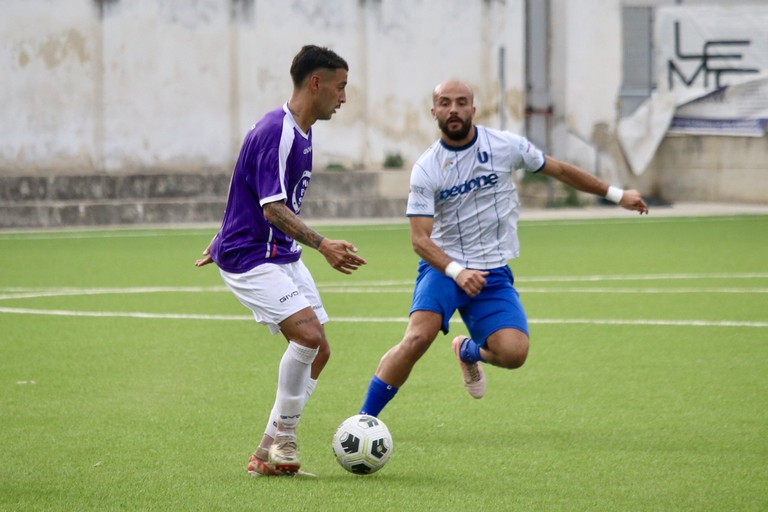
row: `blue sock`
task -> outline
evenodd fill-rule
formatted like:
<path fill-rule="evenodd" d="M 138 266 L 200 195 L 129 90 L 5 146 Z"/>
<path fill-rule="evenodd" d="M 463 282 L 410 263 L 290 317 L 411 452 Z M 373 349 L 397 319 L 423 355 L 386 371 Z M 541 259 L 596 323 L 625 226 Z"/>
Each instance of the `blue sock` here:
<path fill-rule="evenodd" d="M 459 351 L 460 358 L 465 362 L 469 363 L 482 362 L 483 360 L 480 353 L 480 347 L 473 339 L 468 339 L 463 342 Z"/>
<path fill-rule="evenodd" d="M 397 392 L 398 388 L 387 384 L 374 375 L 370 382 L 364 403 L 360 410 L 360 414 L 365 414 L 373 416 L 378 416 L 381 411 L 394 396 Z"/>

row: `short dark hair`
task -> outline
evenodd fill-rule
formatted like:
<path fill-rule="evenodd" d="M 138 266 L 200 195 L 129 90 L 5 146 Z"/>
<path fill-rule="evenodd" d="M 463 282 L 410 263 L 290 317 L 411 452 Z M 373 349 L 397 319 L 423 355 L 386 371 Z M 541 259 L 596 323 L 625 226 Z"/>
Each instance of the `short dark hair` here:
<path fill-rule="evenodd" d="M 294 58 L 290 69 L 290 73 L 295 87 L 300 86 L 309 75 L 314 71 L 320 68 L 334 70 L 342 68 L 348 71 L 348 64 L 344 59 L 328 48 L 311 45 L 305 45 Z"/>

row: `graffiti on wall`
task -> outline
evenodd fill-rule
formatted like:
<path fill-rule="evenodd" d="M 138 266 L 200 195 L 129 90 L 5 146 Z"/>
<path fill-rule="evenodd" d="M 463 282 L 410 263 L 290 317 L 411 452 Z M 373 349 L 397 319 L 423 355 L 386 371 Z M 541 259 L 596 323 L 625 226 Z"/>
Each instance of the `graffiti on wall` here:
<path fill-rule="evenodd" d="M 744 54 L 740 49 L 748 49 L 752 43 L 752 39 L 705 39 L 700 42 L 700 48 L 697 52 L 687 53 L 683 50 L 681 41 L 682 37 L 680 21 L 674 21 L 674 57 L 667 60 L 667 73 L 668 89 L 673 90 L 676 82 L 681 82 L 686 86 L 691 86 L 699 80 L 704 89 L 719 88 L 725 85 L 726 77 L 734 75 L 756 74 L 761 72 L 760 68 L 743 66 Z M 682 65 L 683 61 L 693 62 L 697 67 L 687 75 Z"/>
<path fill-rule="evenodd" d="M 661 91 L 676 98 L 676 107 L 668 132 L 675 133 L 754 136 L 763 136 L 768 124 L 768 30 L 768 8 L 764 6 L 749 6 L 692 7 L 678 6 L 658 9 L 656 13 L 656 35 L 654 43 L 657 49 L 656 80 Z"/>

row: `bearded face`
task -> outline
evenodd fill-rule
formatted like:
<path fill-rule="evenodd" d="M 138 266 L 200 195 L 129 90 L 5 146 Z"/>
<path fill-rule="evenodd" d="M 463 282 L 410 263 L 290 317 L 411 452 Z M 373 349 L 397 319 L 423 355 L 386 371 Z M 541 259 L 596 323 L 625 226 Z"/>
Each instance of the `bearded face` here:
<path fill-rule="evenodd" d="M 461 119 L 459 116 L 453 116 L 446 119 L 438 119 L 438 126 L 448 139 L 455 141 L 460 141 L 465 139 L 468 135 L 472 127 L 472 118 Z"/>
<path fill-rule="evenodd" d="M 467 142 L 473 135 L 473 119 L 475 112 L 472 90 L 464 83 L 457 81 L 448 81 L 437 86 L 433 93 L 433 104 L 432 113 L 442 133 L 443 141 L 452 145 L 461 145 Z"/>

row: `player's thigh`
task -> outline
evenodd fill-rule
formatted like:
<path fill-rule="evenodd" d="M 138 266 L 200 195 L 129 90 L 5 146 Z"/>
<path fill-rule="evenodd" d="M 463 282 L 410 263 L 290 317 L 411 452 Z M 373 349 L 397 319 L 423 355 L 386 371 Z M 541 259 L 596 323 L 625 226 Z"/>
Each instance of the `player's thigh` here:
<path fill-rule="evenodd" d="M 293 281 L 300 292 L 307 300 L 321 324 L 327 323 L 329 318 L 325 309 L 318 290 L 311 273 L 301 259 L 288 265 L 287 268 Z"/>
<path fill-rule="evenodd" d="M 487 278 L 488 283 L 481 293 L 459 308 L 460 314 L 474 341 L 478 343 L 481 347 L 485 347 L 492 334 L 510 329 L 518 331 L 527 338 L 528 328 L 527 317 L 517 292 L 513 285 L 511 273 L 505 268 L 493 270 L 491 275 Z M 503 336 L 504 340 L 509 338 L 508 334 Z"/>
<path fill-rule="evenodd" d="M 323 353 L 329 353 L 329 348 L 323 325 L 328 322 L 328 316 L 313 278 L 309 270 L 301 259 L 286 266 L 287 271 L 300 292 L 307 300 L 316 320 L 314 322 L 311 314 L 304 310 L 300 311 L 283 321 L 280 325 L 282 331 L 294 341 L 305 346 L 318 347 Z"/>
<path fill-rule="evenodd" d="M 325 335 L 324 329 L 317 316 L 311 307 L 307 307 L 293 314 L 278 324 L 280 329 L 286 338 L 299 344 L 311 348 L 315 348 L 328 350 L 328 345 Z"/>
<path fill-rule="evenodd" d="M 300 318 L 308 316 L 306 309 L 314 316 L 314 310 L 308 299 L 300 290 L 289 269 L 283 265 L 263 264 L 245 273 L 237 274 L 220 271 L 222 278 L 227 286 L 241 303 L 251 311 L 256 321 L 268 326 L 273 334 L 281 332 L 280 324 L 292 316 L 304 311 Z"/>
<path fill-rule="evenodd" d="M 424 329 L 433 327 L 431 323 L 435 318 L 439 318 L 440 322 L 438 329 L 447 334 L 450 328 L 449 321 L 456 309 L 469 300 L 468 296 L 462 292 L 452 279 L 437 271 L 425 262 L 421 262 L 419 268 L 410 310 L 409 330 L 412 326 L 420 332 Z M 431 315 L 422 315 L 422 313 L 431 313 Z"/>

